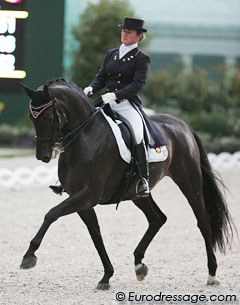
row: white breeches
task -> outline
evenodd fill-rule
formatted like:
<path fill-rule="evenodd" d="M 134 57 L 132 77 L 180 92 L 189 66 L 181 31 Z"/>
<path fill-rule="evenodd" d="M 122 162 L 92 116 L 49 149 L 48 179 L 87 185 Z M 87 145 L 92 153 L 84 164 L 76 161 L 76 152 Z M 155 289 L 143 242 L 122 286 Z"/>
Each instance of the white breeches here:
<path fill-rule="evenodd" d="M 140 113 L 134 108 L 128 100 L 125 100 L 120 103 L 116 103 L 116 102 L 110 104 L 111 108 L 118 113 L 127 119 L 131 125 L 135 134 L 135 136 L 137 144 L 141 143 L 143 140 L 143 135 L 144 131 L 143 124 L 143 120 Z"/>

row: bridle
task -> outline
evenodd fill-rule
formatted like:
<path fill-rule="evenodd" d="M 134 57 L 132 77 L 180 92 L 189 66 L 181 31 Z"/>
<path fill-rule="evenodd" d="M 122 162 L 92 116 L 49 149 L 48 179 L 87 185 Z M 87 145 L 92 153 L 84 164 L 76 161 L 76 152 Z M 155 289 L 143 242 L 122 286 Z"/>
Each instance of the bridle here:
<path fill-rule="evenodd" d="M 35 120 L 37 120 L 40 116 L 42 114 L 48 109 L 52 107 L 53 107 L 53 132 L 52 136 L 35 136 L 35 139 L 37 143 L 51 143 L 51 144 L 53 148 L 58 147 L 58 146 L 62 139 L 60 127 L 61 122 L 60 115 L 56 109 L 56 103 L 58 102 L 56 98 L 52 96 L 52 99 L 47 103 L 38 107 L 33 106 L 31 102 L 31 100 L 29 104 L 29 112 L 31 117 Z M 64 117 L 67 123 L 67 119 L 65 115 L 64 114 Z"/>
<path fill-rule="evenodd" d="M 101 111 L 105 104 L 100 107 L 98 107 L 96 111 L 88 118 L 72 131 L 68 133 L 64 136 L 62 135 L 61 126 L 63 126 L 69 121 L 65 113 L 61 108 L 57 106 L 60 100 L 58 99 L 51 93 L 51 100 L 47 103 L 38 107 L 32 106 L 31 102 L 30 100 L 29 107 L 29 112 L 31 116 L 34 120 L 37 120 L 39 116 L 52 106 L 53 108 L 53 132 L 52 136 L 35 136 L 36 142 L 39 143 L 46 142 L 52 144 L 52 150 L 60 154 L 64 152 L 65 150 L 78 136 L 89 124 L 97 114 Z"/>

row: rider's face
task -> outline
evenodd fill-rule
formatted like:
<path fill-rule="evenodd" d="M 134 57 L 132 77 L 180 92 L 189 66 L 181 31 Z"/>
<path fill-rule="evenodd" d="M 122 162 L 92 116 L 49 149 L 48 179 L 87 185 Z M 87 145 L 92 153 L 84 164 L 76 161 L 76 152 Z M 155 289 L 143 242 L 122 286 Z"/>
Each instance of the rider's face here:
<path fill-rule="evenodd" d="M 128 45 L 132 45 L 133 44 L 138 43 L 142 36 L 142 33 L 139 34 L 138 35 L 136 30 L 122 29 L 121 34 L 121 42 L 124 44 L 128 46 Z"/>

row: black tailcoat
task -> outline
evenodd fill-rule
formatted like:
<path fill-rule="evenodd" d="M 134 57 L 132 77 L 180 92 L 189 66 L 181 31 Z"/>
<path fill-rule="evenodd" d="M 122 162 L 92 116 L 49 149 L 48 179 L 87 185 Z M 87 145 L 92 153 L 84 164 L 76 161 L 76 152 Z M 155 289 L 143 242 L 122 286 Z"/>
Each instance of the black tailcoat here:
<path fill-rule="evenodd" d="M 89 86 L 93 87 L 93 91 L 94 93 L 105 87 L 106 87 L 106 92 L 114 92 L 117 98 L 118 104 L 122 99 L 127 99 L 131 102 L 140 106 L 141 102 L 138 94 L 144 85 L 146 81 L 150 63 L 150 57 L 144 53 L 138 48 L 135 48 L 129 52 L 119 60 L 119 48 L 115 49 L 109 49 L 106 54 L 103 63 L 94 80 Z"/>
<path fill-rule="evenodd" d="M 93 89 L 93 94 L 103 88 L 106 88 L 106 92 L 114 92 L 117 98 L 117 102 L 120 103 L 124 99 L 128 99 L 132 104 L 137 106 L 141 112 L 144 118 L 150 132 L 155 142 L 155 146 L 165 145 L 167 141 L 164 135 L 159 128 L 144 112 L 141 106 L 141 101 L 138 95 L 139 92 L 145 84 L 150 64 L 150 57 L 138 48 L 134 48 L 119 60 L 119 49 L 111 49 L 107 51 L 103 63 L 94 80 L 90 85 Z"/>

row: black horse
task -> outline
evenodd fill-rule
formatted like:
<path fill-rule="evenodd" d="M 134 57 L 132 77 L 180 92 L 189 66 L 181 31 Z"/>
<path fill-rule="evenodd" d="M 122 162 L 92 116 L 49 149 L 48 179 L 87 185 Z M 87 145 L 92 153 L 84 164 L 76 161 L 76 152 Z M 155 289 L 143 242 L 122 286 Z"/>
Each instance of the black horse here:
<path fill-rule="evenodd" d="M 34 267 L 37 260 L 35 253 L 50 225 L 60 217 L 77 212 L 86 225 L 103 264 L 104 270 L 104 275 L 97 285 L 97 289 L 106 289 L 110 288 L 109 281 L 114 272 L 113 267 L 104 246 L 96 214 L 94 208 L 98 204 L 109 204 L 119 187 L 129 165 L 120 157 L 114 136 L 108 124 L 98 108 L 94 107 L 89 99 L 78 86 L 71 82 L 61 79 L 49 81 L 35 91 L 25 86 L 26 93 L 31 99 L 29 108 L 30 116 L 36 130 L 36 158 L 44 162 L 49 162 L 54 149 L 60 149 L 58 168 L 59 179 L 69 197 L 53 208 L 45 216 L 44 221 L 36 235 L 32 240 L 20 267 L 26 269 Z M 160 126 L 168 141 L 169 156 L 165 162 L 150 163 L 150 186 L 151 190 L 164 176 L 170 176 L 178 186 L 187 199 L 196 217 L 198 226 L 205 241 L 209 270 L 208 284 L 218 284 L 219 282 L 216 277 L 217 264 L 214 252 L 216 246 L 223 252 L 231 241 L 232 235 L 232 221 L 222 194 L 218 186 L 200 139 L 190 128 L 187 124 L 180 119 L 170 115 L 160 114 L 151 116 L 152 120 Z M 138 280 L 143 280 L 147 273 L 147 266 L 141 262 L 145 252 L 150 243 L 167 218 L 157 205 L 151 196 L 137 199 L 135 189 L 136 181 L 133 181 L 122 200 L 131 200 L 146 215 L 149 225 L 147 230 L 134 252 L 136 276 Z"/>

